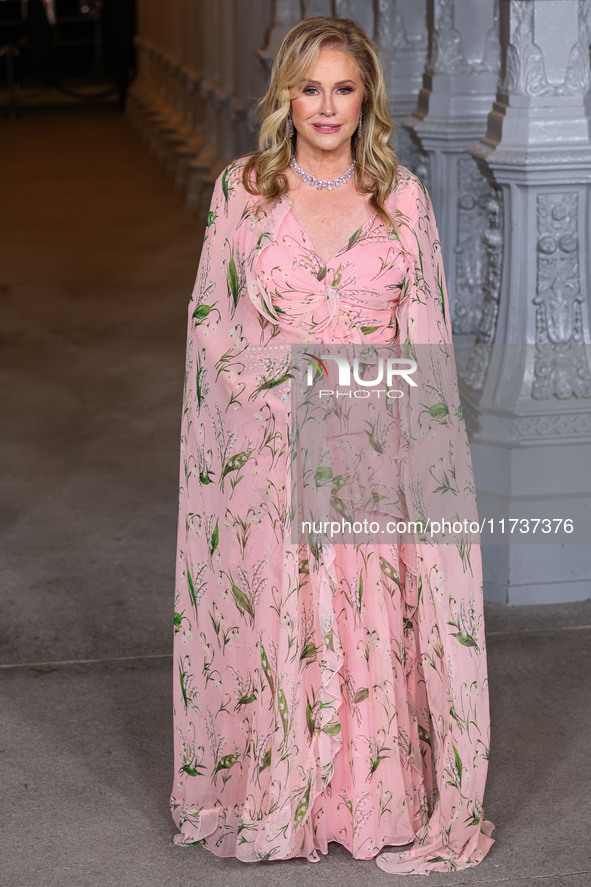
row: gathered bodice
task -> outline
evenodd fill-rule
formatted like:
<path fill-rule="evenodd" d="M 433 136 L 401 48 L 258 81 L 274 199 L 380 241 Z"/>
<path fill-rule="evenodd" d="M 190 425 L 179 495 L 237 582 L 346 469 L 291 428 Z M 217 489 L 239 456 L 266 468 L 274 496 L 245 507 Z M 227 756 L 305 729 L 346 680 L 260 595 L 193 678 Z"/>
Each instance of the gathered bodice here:
<path fill-rule="evenodd" d="M 310 334 L 319 342 L 389 343 L 394 341 L 395 308 L 408 275 L 408 257 L 400 248 L 395 235 L 391 234 L 376 213 L 359 227 L 328 261 L 324 262 L 317 253 L 311 240 L 290 209 L 283 217 L 275 239 L 267 245 L 261 254 L 257 272 L 259 285 L 264 292 L 266 303 L 272 305 L 280 322 Z"/>

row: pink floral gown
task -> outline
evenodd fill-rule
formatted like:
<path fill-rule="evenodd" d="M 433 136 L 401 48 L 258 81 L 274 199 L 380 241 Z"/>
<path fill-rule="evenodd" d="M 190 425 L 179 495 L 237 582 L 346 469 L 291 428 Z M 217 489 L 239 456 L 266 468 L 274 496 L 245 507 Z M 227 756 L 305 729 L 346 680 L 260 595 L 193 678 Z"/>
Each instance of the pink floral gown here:
<path fill-rule="evenodd" d="M 468 554 L 452 545 L 390 544 L 326 545 L 319 551 L 291 543 L 287 525 L 289 478 L 289 345 L 295 342 L 387 343 L 408 332 L 407 341 L 451 342 L 440 248 L 430 200 L 419 179 L 401 166 L 398 185 L 388 202 L 400 225 L 396 236 L 374 215 L 324 264 L 292 212 L 289 197 L 276 202 L 259 221 L 240 180 L 241 162 L 237 160 L 216 182 L 201 261 L 190 303 L 183 417 L 174 646 L 175 771 L 171 802 L 176 844 L 197 844 L 220 856 L 232 856 L 248 862 L 301 856 L 317 863 L 331 841 L 342 843 L 357 859 L 374 859 L 386 873 L 413 874 L 462 869 L 480 863 L 494 842 L 482 806 L 490 739 L 480 548 L 473 545 Z M 453 366 L 444 395 L 447 413 L 426 429 L 455 445 L 451 474 L 472 495 L 470 459 Z"/>

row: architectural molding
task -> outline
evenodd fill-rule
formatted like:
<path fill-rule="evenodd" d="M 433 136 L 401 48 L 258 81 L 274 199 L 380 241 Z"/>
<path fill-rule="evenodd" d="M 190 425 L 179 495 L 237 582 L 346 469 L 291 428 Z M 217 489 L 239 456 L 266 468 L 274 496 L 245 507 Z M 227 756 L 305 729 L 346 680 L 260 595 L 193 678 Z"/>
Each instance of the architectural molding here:
<path fill-rule="evenodd" d="M 431 51 L 427 59 L 425 70 L 430 74 L 445 74 L 449 75 L 468 71 L 470 67 L 464 55 L 462 37 L 460 31 L 455 28 L 454 0 L 434 0 L 435 23 L 432 32 Z"/>
<path fill-rule="evenodd" d="M 486 207 L 488 218 L 488 226 L 483 231 L 481 237 L 484 248 L 485 262 L 483 277 L 483 299 L 475 343 L 472 348 L 467 362 L 461 373 L 462 382 L 473 390 L 480 391 L 484 383 L 491 356 L 491 345 L 495 339 L 499 310 L 503 254 L 503 232 L 502 191 L 490 182 Z"/>
<path fill-rule="evenodd" d="M 563 81 L 560 85 L 553 85 L 548 81 L 543 49 L 535 42 L 534 29 L 536 5 L 529 0 L 511 0 L 511 29 L 509 43 L 507 47 L 505 76 L 501 85 L 501 90 L 512 95 L 535 96 L 550 96 L 585 95 L 589 88 L 590 69 L 589 58 L 589 44 L 591 40 L 591 9 L 588 0 L 578 0 L 578 38 L 570 50 Z"/>
<path fill-rule="evenodd" d="M 456 335 L 475 336 L 481 311 L 485 254 L 481 233 L 486 226 L 488 183 L 467 151 L 469 145 L 485 133 L 488 113 L 495 94 L 500 69 L 499 22 L 499 0 L 489 5 L 478 5 L 460 0 L 430 0 L 428 20 L 431 28 L 430 50 L 416 109 L 402 121 L 420 147 L 415 169 L 420 174 L 419 169 L 427 176 L 438 224 L 447 276 L 453 330 Z"/>
<path fill-rule="evenodd" d="M 426 63 L 425 71 L 430 74 L 444 74 L 477 73 L 490 72 L 498 74 L 500 67 L 498 23 L 499 19 L 499 0 L 493 0 L 492 13 L 492 24 L 485 33 L 483 54 L 479 59 L 471 60 L 465 56 L 463 35 L 455 25 L 455 0 L 434 0 L 433 4 L 435 21 L 431 43 L 432 49 Z"/>
<path fill-rule="evenodd" d="M 486 227 L 488 215 L 488 184 L 473 158 L 467 154 L 458 158 L 457 167 L 457 216 L 455 252 L 456 258 L 454 326 L 457 333 L 473 333 L 477 326 L 483 303 L 475 296 L 482 288 L 486 255 L 483 245 L 482 232 Z"/>
<path fill-rule="evenodd" d="M 589 2 L 574 0 L 552 3 L 541 0 L 502 0 L 503 74 L 489 117 L 486 135 L 469 149 L 491 182 L 491 195 L 502 193 L 497 209 L 491 204 L 490 224 L 483 238 L 487 246 L 484 299 L 477 338 L 460 379 L 478 417 L 471 445 L 481 509 L 506 514 L 525 514 L 533 501 L 540 514 L 573 517 L 580 539 L 591 499 L 591 475 L 588 470 L 591 435 L 591 347 L 589 305 L 591 258 L 587 243 L 591 200 L 591 158 L 589 105 Z M 528 587 L 527 601 L 540 601 L 537 590 L 548 581 L 547 566 L 541 566 L 535 551 L 526 548 L 516 559 L 509 542 L 494 547 L 485 563 L 485 585 L 502 572 L 510 603 Z M 573 585 L 562 578 L 567 574 L 583 588 L 590 578 L 582 557 L 577 563 L 563 544 L 552 553 L 552 600 L 570 600 Z"/>

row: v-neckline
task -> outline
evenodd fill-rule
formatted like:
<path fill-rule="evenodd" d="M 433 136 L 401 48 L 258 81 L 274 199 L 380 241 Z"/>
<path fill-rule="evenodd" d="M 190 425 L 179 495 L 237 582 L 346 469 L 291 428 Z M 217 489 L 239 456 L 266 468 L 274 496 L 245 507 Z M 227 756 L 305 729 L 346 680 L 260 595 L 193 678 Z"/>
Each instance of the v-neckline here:
<path fill-rule="evenodd" d="M 293 212 L 291 199 L 286 195 L 288 202 L 288 211 L 298 227 L 307 239 L 314 253 L 321 263 L 324 268 L 337 257 L 345 245 L 349 243 L 358 231 L 362 232 L 368 224 L 374 220 L 379 215 L 375 211 L 362 225 L 357 227 L 352 233 L 339 247 L 333 255 L 326 260 L 319 254 L 311 238 Z"/>

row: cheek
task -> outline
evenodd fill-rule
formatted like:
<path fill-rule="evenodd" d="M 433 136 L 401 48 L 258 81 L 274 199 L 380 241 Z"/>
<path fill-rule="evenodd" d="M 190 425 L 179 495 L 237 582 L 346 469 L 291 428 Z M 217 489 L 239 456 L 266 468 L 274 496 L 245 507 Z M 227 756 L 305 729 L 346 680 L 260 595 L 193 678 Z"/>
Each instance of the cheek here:
<path fill-rule="evenodd" d="M 293 118 L 303 119 L 315 112 L 315 106 L 313 101 L 313 97 L 299 97 L 291 101 L 292 116 Z"/>
<path fill-rule="evenodd" d="M 351 109 L 351 113 L 353 117 L 358 118 L 361 112 L 363 100 L 362 98 L 357 98 L 353 104 Z"/>
<path fill-rule="evenodd" d="M 347 121 L 349 125 L 357 124 L 361 110 L 362 104 L 362 100 L 356 97 L 352 98 L 347 97 L 341 104 L 339 110 L 341 114 Z"/>

